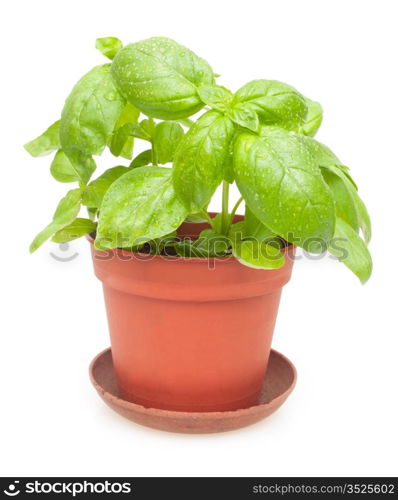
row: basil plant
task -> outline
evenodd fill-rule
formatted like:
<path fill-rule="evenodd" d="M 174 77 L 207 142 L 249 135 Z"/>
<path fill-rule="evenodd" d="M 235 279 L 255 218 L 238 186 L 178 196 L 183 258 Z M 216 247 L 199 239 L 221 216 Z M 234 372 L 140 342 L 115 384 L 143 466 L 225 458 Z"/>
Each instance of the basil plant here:
<path fill-rule="evenodd" d="M 315 253 L 330 251 L 364 282 L 369 278 L 373 264 L 367 247 L 371 234 L 369 215 L 346 165 L 327 147 L 313 138 L 322 121 L 322 107 L 287 84 L 272 80 L 253 80 L 234 92 L 216 84 L 216 76 L 207 62 L 185 47 L 168 38 L 157 37 L 124 46 L 118 38 L 99 38 L 95 45 L 111 62 L 94 67 L 78 81 L 67 98 L 60 118 L 39 137 L 24 146 L 33 157 L 55 152 L 50 169 L 51 174 L 58 182 L 75 184 L 60 201 L 50 223 L 36 236 L 30 247 L 32 252 L 49 239 L 62 243 L 90 233 L 96 233 L 95 247 L 102 250 L 117 248 L 206 258 L 233 255 L 243 264 L 255 268 L 274 269 L 284 265 L 283 246 L 291 243 Z M 193 222 L 208 221 L 209 227 L 194 240 L 176 238 L 176 230 L 186 220 Z M 92 180 L 96 165 L 94 157 L 102 154 L 108 148 L 115 158 L 115 165 Z M 216 217 L 208 213 L 207 207 L 218 185 L 222 185 L 222 210 Z M 228 202 L 229 186 L 235 182 L 242 196 L 230 212 Z M 234 224 L 234 215 L 243 199 L 246 207 L 244 220 Z M 133 147 L 136 140 L 144 141 L 147 147 L 137 155 L 133 156 Z M 87 208 L 87 217 L 80 216 L 82 206 Z"/>

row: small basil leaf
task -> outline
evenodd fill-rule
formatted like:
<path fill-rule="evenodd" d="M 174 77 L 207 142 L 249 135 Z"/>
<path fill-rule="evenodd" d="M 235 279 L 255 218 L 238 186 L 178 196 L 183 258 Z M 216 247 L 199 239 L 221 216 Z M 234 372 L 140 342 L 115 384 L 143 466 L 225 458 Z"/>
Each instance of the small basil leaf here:
<path fill-rule="evenodd" d="M 333 236 L 334 228 L 334 204 L 329 190 L 315 161 L 296 135 L 276 127 L 263 127 L 260 137 L 249 134 L 240 134 L 235 142 L 234 167 L 237 185 L 247 204 L 259 220 L 277 234 L 285 239 L 314 252 L 320 252 Z"/>
<path fill-rule="evenodd" d="M 216 111 L 212 110 L 202 115 L 186 134 L 180 143 L 175 155 L 173 170 L 173 182 L 177 194 L 191 213 L 199 211 L 205 206 L 224 177 L 226 165 L 229 159 L 229 148 L 234 132 L 234 126 L 230 119 Z"/>
<path fill-rule="evenodd" d="M 102 203 L 103 198 L 106 192 L 114 181 L 129 171 L 129 167 L 120 166 L 116 166 L 107 170 L 100 176 L 96 179 L 90 182 L 83 192 L 82 201 L 83 204 L 91 208 L 100 208 Z"/>
<path fill-rule="evenodd" d="M 212 229 L 206 229 L 200 233 L 199 238 L 195 240 L 183 240 L 175 244 L 175 249 L 178 255 L 185 257 L 198 257 L 202 258 L 215 257 L 220 257 L 226 255 L 230 247 L 230 242 L 228 238 L 219 234 L 218 232 Z"/>
<path fill-rule="evenodd" d="M 152 154 L 152 150 L 150 149 L 142 152 L 136 156 L 130 164 L 130 168 L 135 168 L 148 165 L 153 163 Z"/>
<path fill-rule="evenodd" d="M 268 240 L 276 236 L 275 232 L 263 224 L 253 213 L 247 205 L 245 210 L 244 229 L 244 236 L 253 238 L 262 241 Z"/>
<path fill-rule="evenodd" d="M 36 250 L 55 233 L 73 221 L 79 212 L 81 204 L 82 193 L 82 189 L 74 189 L 69 191 L 64 198 L 62 198 L 57 207 L 52 220 L 50 224 L 45 227 L 34 239 L 30 246 L 30 252 L 32 253 Z"/>
<path fill-rule="evenodd" d="M 305 98 L 305 100 L 308 110 L 307 116 L 304 123 L 301 128 L 301 132 L 305 135 L 313 137 L 318 130 L 322 122 L 323 117 L 323 113 L 322 106 L 318 102 Z"/>
<path fill-rule="evenodd" d="M 126 123 L 117 129 L 113 134 L 110 143 L 110 150 L 113 155 L 117 157 L 121 155 L 129 139 L 131 139 L 131 147 L 133 143 L 132 139 L 133 139 L 132 131 L 134 124 Z"/>
<path fill-rule="evenodd" d="M 234 105 L 232 109 L 228 112 L 228 116 L 230 117 L 233 122 L 254 132 L 257 132 L 259 128 L 259 119 L 257 113 L 247 105 L 243 103 L 239 103 Z"/>
<path fill-rule="evenodd" d="M 104 37 L 96 39 L 95 47 L 106 57 L 111 60 L 112 60 L 119 51 L 123 46 L 122 41 L 115 37 Z"/>
<path fill-rule="evenodd" d="M 25 150 L 32 156 L 35 157 L 44 156 L 49 154 L 53 151 L 59 148 L 60 144 L 59 131 L 60 119 L 53 124 L 42 134 L 38 137 L 24 145 Z"/>
<path fill-rule="evenodd" d="M 50 171 L 52 175 L 57 181 L 66 183 L 70 182 L 81 181 L 79 173 L 61 148 L 57 152 L 51 164 Z"/>
<path fill-rule="evenodd" d="M 118 246 L 132 246 L 167 235 L 181 225 L 188 213 L 188 211 L 176 195 L 171 180 L 171 169 L 156 167 L 141 167 L 130 171 L 115 181 L 105 194 L 101 207 L 96 244 L 97 248 L 114 248 Z"/>
<path fill-rule="evenodd" d="M 112 64 L 112 73 L 121 91 L 126 99 L 147 115 L 155 118 L 166 119 L 174 119 L 185 118 L 199 111 L 204 106 L 197 93 L 197 87 L 214 84 L 214 77 L 213 72 L 208 64 L 191 51 L 173 40 L 162 37 L 155 37 L 128 45 L 119 51 Z"/>
<path fill-rule="evenodd" d="M 96 224 L 92 220 L 83 218 L 77 218 L 67 226 L 60 230 L 56 232 L 52 238 L 52 241 L 56 243 L 63 243 L 68 242 L 81 237 L 92 232 L 96 229 Z"/>
<path fill-rule="evenodd" d="M 173 161 L 177 147 L 184 135 L 184 129 L 176 122 L 165 121 L 156 125 L 153 136 L 153 152 L 157 163 L 165 164 Z"/>
<path fill-rule="evenodd" d="M 136 124 L 140 113 L 138 109 L 133 106 L 127 102 L 115 125 L 113 133 L 111 137 L 109 146 L 111 153 L 117 156 L 121 156 L 127 159 L 131 159 L 134 145 L 134 140 L 132 132 L 128 125 L 129 124 Z"/>
<path fill-rule="evenodd" d="M 207 219 L 202 216 L 200 215 L 202 214 L 191 214 L 186 217 L 185 222 L 194 223 L 206 223 L 207 221 Z"/>
<path fill-rule="evenodd" d="M 110 73 L 110 63 L 94 68 L 80 79 L 67 99 L 62 112 L 60 128 L 60 137 L 62 148 L 73 163 L 78 155 L 87 156 L 101 154 L 107 144 L 125 104 L 124 100 L 116 88 Z"/>
<path fill-rule="evenodd" d="M 216 85 L 207 85 L 200 87 L 197 91 L 200 98 L 204 103 L 217 110 L 223 112 L 227 111 L 231 104 L 233 99 L 233 94 L 229 90 L 224 87 Z"/>
<path fill-rule="evenodd" d="M 245 240 L 233 245 L 233 254 L 239 262 L 249 267 L 256 269 L 277 269 L 283 266 L 285 262 L 285 258 L 283 253 L 279 249 L 272 245 L 253 239 L 255 240 Z"/>
<path fill-rule="evenodd" d="M 242 87 L 235 93 L 234 103 L 244 103 L 258 114 L 261 123 L 269 125 L 277 125 L 290 130 L 298 130 L 303 123 L 307 114 L 307 108 L 305 98 L 292 87 L 281 82 L 270 80 L 253 80 Z"/>
<path fill-rule="evenodd" d="M 372 260 L 368 248 L 352 227 L 343 220 L 337 217 L 334 237 L 328 249 L 331 254 L 339 258 L 360 280 L 364 284 L 369 278 L 372 272 Z"/>

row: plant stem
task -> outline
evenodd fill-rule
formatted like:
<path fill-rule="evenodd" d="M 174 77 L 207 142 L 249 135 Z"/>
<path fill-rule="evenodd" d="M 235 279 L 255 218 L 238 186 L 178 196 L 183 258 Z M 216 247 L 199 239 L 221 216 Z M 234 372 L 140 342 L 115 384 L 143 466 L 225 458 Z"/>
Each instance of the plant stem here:
<path fill-rule="evenodd" d="M 214 227 L 212 219 L 208 213 L 208 212 L 204 210 L 200 212 L 200 216 L 201 215 L 209 222 L 210 226 L 214 229 Z"/>
<path fill-rule="evenodd" d="M 225 235 L 229 234 L 228 233 L 230 223 L 229 210 L 229 184 L 228 182 L 224 180 L 222 186 L 222 210 L 221 217 L 222 221 L 221 226 L 221 233 Z"/>
<path fill-rule="evenodd" d="M 152 129 L 151 137 L 152 155 L 152 163 L 154 166 L 158 166 L 157 156 L 156 151 L 154 146 L 153 135 L 153 130 L 155 126 L 155 123 L 153 118 L 149 117 L 149 120 L 151 124 L 151 131 Z"/>
<path fill-rule="evenodd" d="M 233 223 L 233 220 L 237 210 L 239 206 L 243 200 L 243 197 L 240 197 L 234 206 L 231 213 L 230 218 L 231 223 Z"/>

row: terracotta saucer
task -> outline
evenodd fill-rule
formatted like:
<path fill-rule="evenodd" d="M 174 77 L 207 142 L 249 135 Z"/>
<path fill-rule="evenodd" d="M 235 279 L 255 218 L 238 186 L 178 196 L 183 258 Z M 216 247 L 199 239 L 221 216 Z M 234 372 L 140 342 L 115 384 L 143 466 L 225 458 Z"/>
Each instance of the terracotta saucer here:
<path fill-rule="evenodd" d="M 120 398 L 118 389 L 114 374 L 111 349 L 108 348 L 96 356 L 90 364 L 89 372 L 91 381 L 100 396 L 108 406 L 121 415 L 137 423 L 153 428 L 170 432 L 189 433 L 213 433 L 233 430 L 253 424 L 265 418 L 274 412 L 283 404 L 294 388 L 297 375 L 294 365 L 284 356 L 275 350 L 271 351 L 266 375 L 258 404 L 251 407 L 233 411 L 217 412 L 183 412 L 146 408 L 140 405 L 126 401 Z"/>

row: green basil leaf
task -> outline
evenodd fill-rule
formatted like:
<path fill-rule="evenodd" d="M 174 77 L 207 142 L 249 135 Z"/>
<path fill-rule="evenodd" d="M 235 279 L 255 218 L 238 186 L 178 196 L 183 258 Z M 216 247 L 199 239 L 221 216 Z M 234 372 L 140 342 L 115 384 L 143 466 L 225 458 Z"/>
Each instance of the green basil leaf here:
<path fill-rule="evenodd" d="M 244 103 L 236 103 L 228 113 L 228 115 L 234 123 L 253 131 L 253 132 L 257 132 L 259 128 L 259 119 L 257 113 L 251 107 Z"/>
<path fill-rule="evenodd" d="M 139 110 L 127 102 L 124 108 L 116 123 L 110 142 L 109 147 L 112 154 L 116 156 L 121 156 L 127 159 L 131 159 L 134 145 L 134 139 L 130 124 L 136 124 L 140 114 Z"/>
<path fill-rule="evenodd" d="M 173 170 L 173 182 L 177 194 L 187 207 L 190 213 L 199 211 L 205 206 L 224 177 L 226 165 L 229 159 L 229 148 L 234 132 L 234 126 L 230 119 L 218 112 L 212 110 L 202 115 L 186 134 L 180 143 L 175 155 Z"/>
<path fill-rule="evenodd" d="M 268 240 L 275 237 L 277 235 L 273 231 L 262 223 L 253 213 L 247 205 L 245 210 L 244 229 L 244 236 L 256 239 L 260 241 Z"/>
<path fill-rule="evenodd" d="M 118 246 L 131 246 L 144 243 L 170 233 L 182 223 L 189 212 L 176 195 L 171 180 L 171 169 L 159 167 L 140 167 L 132 170 L 115 181 L 105 194 L 101 207 L 96 244 L 97 248 L 114 248 Z"/>
<path fill-rule="evenodd" d="M 96 179 L 90 182 L 83 192 L 82 201 L 83 204 L 91 208 L 100 208 L 102 203 L 103 198 L 105 194 L 113 182 L 120 177 L 129 171 L 131 168 L 122 166 L 117 166 L 112 168 L 108 169 L 100 176 Z"/>
<path fill-rule="evenodd" d="M 119 51 L 123 46 L 123 43 L 118 38 L 114 37 L 105 37 L 96 39 L 95 47 L 106 57 L 111 60 L 112 60 Z"/>
<path fill-rule="evenodd" d="M 150 149 L 142 152 L 136 156 L 130 164 L 130 168 L 135 168 L 152 164 L 153 163 L 152 154 L 152 150 Z"/>
<path fill-rule="evenodd" d="M 75 86 L 66 101 L 62 114 L 60 128 L 60 137 L 62 148 L 73 163 L 79 164 L 81 157 L 101 154 L 108 142 L 125 104 L 124 100 L 116 88 L 110 73 L 110 64 L 94 67 Z"/>
<path fill-rule="evenodd" d="M 59 148 L 60 144 L 59 130 L 60 124 L 60 119 L 53 124 L 42 134 L 38 137 L 24 145 L 25 150 L 32 156 L 35 157 L 44 156 L 49 154 L 53 151 Z"/>
<path fill-rule="evenodd" d="M 52 241 L 56 243 L 63 243 L 68 242 L 81 237 L 92 232 L 96 229 L 96 224 L 92 220 L 83 218 L 77 218 L 67 226 L 55 233 L 53 237 L 52 236 Z"/>
<path fill-rule="evenodd" d="M 232 243 L 232 246 L 236 245 L 244 239 L 245 235 L 245 223 L 243 219 L 242 221 L 236 222 L 238 223 L 231 224 L 230 229 L 229 227 L 228 237 Z"/>
<path fill-rule="evenodd" d="M 309 137 L 297 136 L 305 146 L 313 158 L 317 165 L 321 167 L 321 171 L 329 184 L 333 182 L 330 186 L 333 192 L 337 210 L 337 214 L 353 227 L 356 231 L 360 227 L 367 243 L 371 240 L 371 221 L 365 205 L 358 194 L 356 185 L 349 173 L 348 167 L 344 166 L 333 152 L 323 144 Z M 339 181 L 332 179 L 338 177 Z"/>
<path fill-rule="evenodd" d="M 126 123 L 114 131 L 110 143 L 110 150 L 112 154 L 116 157 L 121 156 L 123 151 L 130 150 L 128 153 L 127 151 L 128 159 L 132 158 L 130 152 L 132 151 L 133 143 L 133 139 L 132 130 L 135 124 Z M 129 146 L 125 146 L 129 140 Z M 125 157 L 126 155 L 122 155 Z"/>
<path fill-rule="evenodd" d="M 302 143 L 314 160 L 319 167 L 328 167 L 332 165 L 339 166 L 341 165 L 341 161 L 337 157 L 327 146 L 312 138 L 300 135 L 295 135 L 296 139 Z"/>
<path fill-rule="evenodd" d="M 216 85 L 206 85 L 198 88 L 198 94 L 200 98 L 204 103 L 208 105 L 214 109 L 219 111 L 224 112 L 228 110 L 233 100 L 233 94 L 229 90 L 224 87 Z"/>
<path fill-rule="evenodd" d="M 307 116 L 304 123 L 301 128 L 301 132 L 305 135 L 313 137 L 318 130 L 322 122 L 323 116 L 323 112 L 321 104 L 319 102 L 313 101 L 305 97 L 305 100 L 308 110 Z"/>
<path fill-rule="evenodd" d="M 369 215 L 365 205 L 358 193 L 357 190 L 344 170 L 342 170 L 337 166 L 330 165 L 329 167 L 322 169 L 322 174 L 332 190 L 336 207 L 336 214 L 342 219 L 352 226 L 356 233 L 360 227 L 364 236 L 365 242 L 369 243 L 371 236 L 371 223 Z"/>
<path fill-rule="evenodd" d="M 270 80 L 254 80 L 241 87 L 235 94 L 234 103 L 244 103 L 258 114 L 261 123 L 269 125 L 277 125 L 290 130 L 298 130 L 303 123 L 307 114 L 307 108 L 305 98 L 292 87 L 281 82 Z"/>
<path fill-rule="evenodd" d="M 66 183 L 70 182 L 81 181 L 81 177 L 75 167 L 71 162 L 62 149 L 59 149 L 56 154 L 51 164 L 50 171 L 52 175 L 57 181 Z"/>
<path fill-rule="evenodd" d="M 213 229 L 206 229 L 200 233 L 199 238 L 195 240 L 186 239 L 175 244 L 175 249 L 178 255 L 185 257 L 201 257 L 199 258 L 218 257 L 225 256 L 230 247 L 230 240 Z"/>
<path fill-rule="evenodd" d="M 185 222 L 194 223 L 206 223 L 207 221 L 206 217 L 205 219 L 200 213 L 198 214 L 191 214 L 186 217 Z"/>
<path fill-rule="evenodd" d="M 336 215 L 347 222 L 356 232 L 359 230 L 359 222 L 355 202 L 347 186 L 348 180 L 346 181 L 334 172 L 328 169 L 322 169 L 322 174 L 332 193 L 336 210 Z"/>
<path fill-rule="evenodd" d="M 233 245 L 233 254 L 239 262 L 249 267 L 256 269 L 277 269 L 283 266 L 285 262 L 285 258 L 283 253 L 279 249 L 272 245 L 256 240 L 245 240 Z"/>
<path fill-rule="evenodd" d="M 165 164 L 173 161 L 177 147 L 184 135 L 184 129 L 176 122 L 165 121 L 156 125 L 153 137 L 153 148 L 154 156 L 156 159 L 156 163 Z"/>
<path fill-rule="evenodd" d="M 360 280 L 364 284 L 369 278 L 372 272 L 372 260 L 368 248 L 352 227 L 343 220 L 337 217 L 336 222 L 334 238 L 328 248 L 330 253 L 335 256 L 349 268 Z"/>
<path fill-rule="evenodd" d="M 319 168 L 313 158 L 297 136 L 280 128 L 263 126 L 260 137 L 249 134 L 242 134 L 236 139 L 234 157 L 234 168 L 237 185 L 247 204 L 259 220 L 277 234 L 285 239 L 314 252 L 323 252 L 324 241 L 327 245 L 334 234 L 334 206 L 330 191 L 323 179 Z"/>
<path fill-rule="evenodd" d="M 30 246 L 30 252 L 32 253 L 36 250 L 55 233 L 73 221 L 79 212 L 81 203 L 83 189 L 78 188 L 69 191 L 64 198 L 62 198 L 57 207 L 51 223 L 44 228 L 34 239 Z"/>
<path fill-rule="evenodd" d="M 155 37 L 128 45 L 119 51 L 112 64 L 112 73 L 119 87 L 125 98 L 148 116 L 163 119 L 172 119 L 185 118 L 199 111 L 204 106 L 197 93 L 197 88 L 206 85 L 211 85 L 214 81 L 214 75 L 209 65 L 190 50 L 170 39 L 161 37 Z"/>

